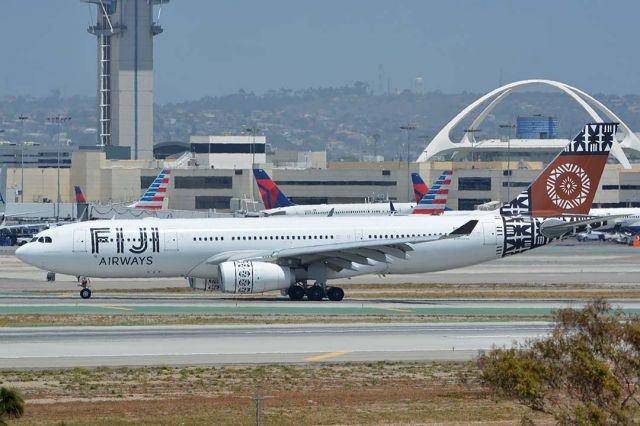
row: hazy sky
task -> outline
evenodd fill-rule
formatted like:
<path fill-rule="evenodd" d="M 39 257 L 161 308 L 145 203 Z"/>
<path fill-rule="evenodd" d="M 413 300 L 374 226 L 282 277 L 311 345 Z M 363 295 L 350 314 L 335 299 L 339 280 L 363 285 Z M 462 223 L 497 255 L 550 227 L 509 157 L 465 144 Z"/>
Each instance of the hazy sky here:
<path fill-rule="evenodd" d="M 424 78 L 426 90 L 483 92 L 496 87 L 501 77 L 504 83 L 523 78 L 549 78 L 566 82 L 592 93 L 640 94 L 640 57 L 638 53 L 640 2 L 636 0 L 623 1 L 551 0 L 521 1 L 329 0 L 172 0 L 162 10 L 160 22 L 166 31 L 155 39 L 155 95 L 158 102 L 176 101 L 232 93 L 241 88 L 261 94 L 268 89 L 339 86 L 363 80 L 378 88 L 379 65 L 384 69 L 384 88 L 389 75 L 392 89 L 408 89 L 416 75 Z M 93 95 L 95 88 L 95 37 L 85 32 L 90 20 L 88 5 L 78 0 L 0 0 L 0 96 L 23 94 L 42 95 L 57 87 L 66 95 L 78 94 Z"/>

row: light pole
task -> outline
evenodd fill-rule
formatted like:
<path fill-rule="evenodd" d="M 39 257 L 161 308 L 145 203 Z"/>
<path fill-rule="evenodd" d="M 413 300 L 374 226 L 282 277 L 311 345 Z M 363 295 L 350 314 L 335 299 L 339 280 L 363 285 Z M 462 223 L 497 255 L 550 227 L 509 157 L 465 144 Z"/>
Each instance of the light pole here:
<path fill-rule="evenodd" d="M 59 219 L 61 198 L 60 187 L 60 141 L 61 135 L 63 128 L 64 123 L 70 120 L 72 118 L 69 116 L 56 115 L 58 116 L 52 116 L 47 118 L 47 121 L 54 123 L 58 125 L 57 142 L 57 189 L 56 212 L 56 221 L 60 220 Z"/>
<path fill-rule="evenodd" d="M 21 124 L 21 135 L 22 139 L 21 148 L 21 194 L 20 200 L 21 198 L 21 203 L 24 203 L 24 146 L 26 142 L 24 131 L 24 122 L 30 118 L 25 115 L 21 115 L 17 117 Z"/>
<path fill-rule="evenodd" d="M 470 129 L 464 129 L 464 133 L 467 134 L 467 137 L 470 141 L 472 145 L 472 151 L 471 160 L 474 161 L 475 153 L 475 138 L 474 134 L 483 131 L 480 129 L 468 128 Z"/>
<path fill-rule="evenodd" d="M 507 151 L 508 160 L 507 169 L 507 202 L 511 202 L 510 192 L 511 184 L 510 186 L 511 178 L 510 155 L 510 151 L 511 129 L 517 128 L 515 124 L 502 124 L 498 126 L 503 129 L 509 129 L 507 135 L 507 144 L 508 142 Z"/>
<path fill-rule="evenodd" d="M 251 173 L 253 173 L 253 169 L 255 168 L 255 143 L 256 133 L 261 130 L 260 129 L 254 126 L 250 127 L 246 127 L 245 131 L 250 132 L 252 136 L 252 142 L 251 146 L 252 160 Z M 252 203 L 254 200 L 254 194 L 253 185 L 254 187 L 253 179 L 249 179 L 251 180 L 250 191 L 250 196 Z"/>
<path fill-rule="evenodd" d="M 416 125 L 411 123 L 406 123 L 408 124 L 400 126 L 400 129 L 405 131 L 407 136 L 407 156 L 406 158 L 407 176 L 408 202 L 412 201 L 411 200 L 411 196 L 412 188 L 410 174 L 410 131 L 414 131 L 416 129 Z"/>
<path fill-rule="evenodd" d="M 21 145 L 21 203 L 24 203 L 24 152 L 25 146 L 40 146 L 40 144 L 35 142 L 22 141 L 20 145 Z"/>

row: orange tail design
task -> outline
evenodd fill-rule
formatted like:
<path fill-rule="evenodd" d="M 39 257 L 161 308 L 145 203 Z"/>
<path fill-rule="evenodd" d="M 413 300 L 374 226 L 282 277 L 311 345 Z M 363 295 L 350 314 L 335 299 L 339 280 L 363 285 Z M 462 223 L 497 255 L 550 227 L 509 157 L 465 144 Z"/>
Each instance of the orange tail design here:
<path fill-rule="evenodd" d="M 559 216 L 565 214 L 580 214 L 585 215 L 589 213 L 596 192 L 617 131 L 617 123 L 596 123 L 587 125 L 542 172 L 531 185 L 514 200 L 500 208 L 501 214 L 506 216 L 521 215 L 527 215 L 539 217 Z"/>

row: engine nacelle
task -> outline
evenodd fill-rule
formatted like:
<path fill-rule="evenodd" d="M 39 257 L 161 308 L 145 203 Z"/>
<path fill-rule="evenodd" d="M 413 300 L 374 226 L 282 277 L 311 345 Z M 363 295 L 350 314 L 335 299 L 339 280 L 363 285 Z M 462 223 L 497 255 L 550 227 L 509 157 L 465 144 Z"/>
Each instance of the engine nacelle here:
<path fill-rule="evenodd" d="M 221 291 L 229 293 L 246 294 L 259 293 L 288 288 L 295 283 L 295 275 L 290 267 L 285 267 L 275 264 L 264 262 L 241 261 L 239 262 L 224 262 L 219 265 L 219 280 Z"/>

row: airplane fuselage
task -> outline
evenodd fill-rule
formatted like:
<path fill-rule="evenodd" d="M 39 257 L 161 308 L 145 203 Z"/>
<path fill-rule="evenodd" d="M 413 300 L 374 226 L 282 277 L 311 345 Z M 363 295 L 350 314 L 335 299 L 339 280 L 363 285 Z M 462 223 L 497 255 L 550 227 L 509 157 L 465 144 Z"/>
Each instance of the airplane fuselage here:
<path fill-rule="evenodd" d="M 386 262 L 372 260 L 366 264 L 354 264 L 353 269 L 327 270 L 327 279 L 348 277 L 371 273 L 388 274 L 407 274 L 439 271 L 471 265 L 524 251 L 545 244 L 546 240 L 537 233 L 539 221 L 529 218 L 512 218 L 483 214 L 476 217 L 479 222 L 471 234 L 457 238 L 441 239 L 445 235 L 468 222 L 471 217 L 419 216 L 396 216 L 357 218 L 346 217 L 316 218 L 277 217 L 271 218 L 105 220 L 70 224 L 44 231 L 37 237 L 50 237 L 50 243 L 33 241 L 20 248 L 17 253 L 18 257 L 42 269 L 79 276 L 114 278 L 185 277 L 216 279 L 218 275 L 218 264 L 210 259 L 226 253 L 245 253 L 303 247 L 325 247 L 340 243 L 421 236 L 428 242 L 414 244 L 406 259 L 392 257 Z M 315 279 L 312 268 L 303 268 L 298 279 Z"/>
<path fill-rule="evenodd" d="M 269 209 L 261 211 L 267 216 L 277 216 L 281 215 L 294 216 L 327 216 L 330 214 L 333 216 L 363 216 L 380 215 L 384 216 L 392 214 L 389 202 L 384 203 L 365 203 L 341 204 L 296 205 L 292 206 Z M 392 203 L 395 209 L 395 213 L 404 215 L 410 214 L 416 203 Z"/>

